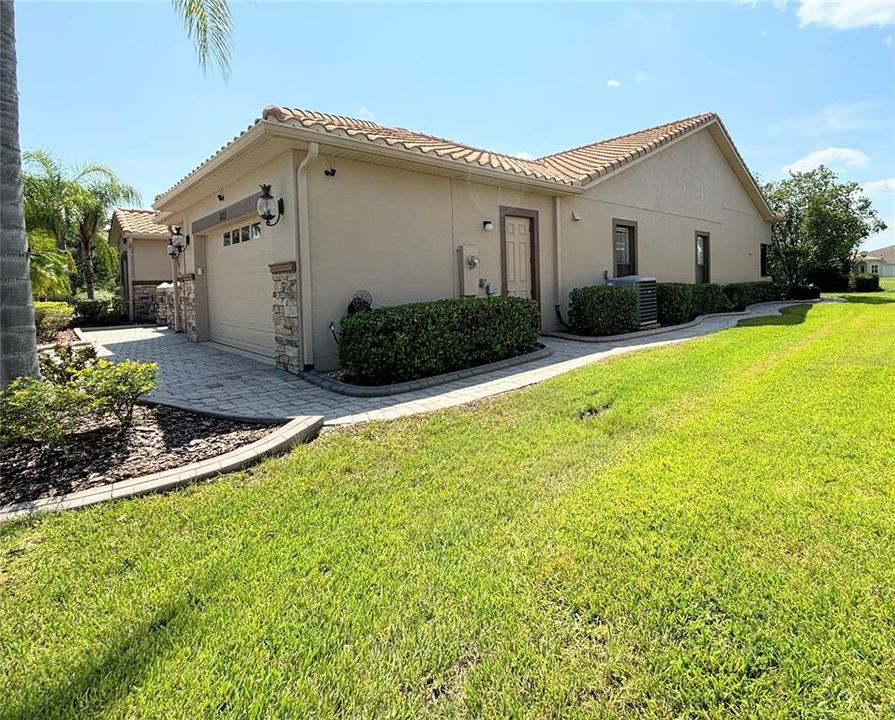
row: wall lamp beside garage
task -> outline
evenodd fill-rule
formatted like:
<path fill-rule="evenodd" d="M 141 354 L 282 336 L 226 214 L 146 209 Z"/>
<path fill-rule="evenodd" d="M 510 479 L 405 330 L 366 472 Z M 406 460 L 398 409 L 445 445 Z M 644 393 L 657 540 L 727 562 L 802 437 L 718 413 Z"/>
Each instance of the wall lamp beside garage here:
<path fill-rule="evenodd" d="M 492 220 L 488 219 L 485 219 L 482 224 L 484 231 L 489 232 L 493 230 L 494 228 L 494 224 Z"/>
<path fill-rule="evenodd" d="M 284 213 L 284 202 L 283 198 L 276 199 L 271 195 L 271 184 L 260 184 L 261 194 L 257 201 L 256 207 L 259 217 L 263 220 L 267 226 L 273 226 L 277 224 Z"/>
<path fill-rule="evenodd" d="M 181 231 L 181 226 L 171 226 L 170 231 L 169 242 L 167 246 L 167 252 L 172 259 L 177 259 L 189 244 L 190 240 L 189 235 L 184 236 Z"/>

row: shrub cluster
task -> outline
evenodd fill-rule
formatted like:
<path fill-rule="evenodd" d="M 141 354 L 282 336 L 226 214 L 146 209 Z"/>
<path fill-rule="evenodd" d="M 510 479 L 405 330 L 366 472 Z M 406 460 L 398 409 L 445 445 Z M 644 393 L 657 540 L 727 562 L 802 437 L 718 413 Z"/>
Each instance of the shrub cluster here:
<path fill-rule="evenodd" d="M 116 301 L 113 299 L 99 299 L 89 300 L 78 300 L 75 307 L 76 313 L 82 323 L 86 325 L 100 325 L 114 323 L 121 319 L 122 314 L 118 308 Z"/>
<path fill-rule="evenodd" d="M 722 286 L 712 283 L 691 284 L 683 283 L 658 283 L 657 290 L 658 319 L 661 325 L 674 325 L 686 323 L 698 316 L 713 313 L 725 312 L 731 309 L 732 305 Z"/>
<path fill-rule="evenodd" d="M 38 340 L 47 342 L 53 341 L 58 333 L 69 325 L 74 315 L 74 311 L 71 305 L 65 302 L 44 302 L 34 301 L 33 306 Z"/>
<path fill-rule="evenodd" d="M 775 283 L 757 281 L 728 284 L 724 288 L 724 292 L 731 304 L 733 309 L 739 311 L 743 310 L 749 305 L 757 303 L 774 301 L 782 299 L 782 292 Z"/>
<path fill-rule="evenodd" d="M 634 290 L 628 288 L 606 285 L 574 288 L 570 293 L 569 314 L 569 325 L 574 333 L 585 336 L 602 336 L 622 334 L 638 330 L 637 296 Z"/>
<path fill-rule="evenodd" d="M 821 292 L 840 292 L 849 290 L 849 276 L 838 268 L 832 267 L 823 267 L 815 269 L 808 273 L 807 278 L 808 286 L 813 285 L 818 287 Z"/>
<path fill-rule="evenodd" d="M 540 316 L 536 302 L 528 299 L 508 297 L 451 299 L 379 308 L 343 317 L 340 325 L 339 358 L 344 370 L 354 383 L 369 385 L 380 385 L 412 380 L 504 359 L 530 351 L 536 346 L 540 327 Z"/>
<path fill-rule="evenodd" d="M 858 273 L 853 276 L 853 280 L 854 290 L 857 292 L 874 292 L 880 290 L 879 276 L 874 274 L 866 273 Z"/>
<path fill-rule="evenodd" d="M 814 285 L 799 285 L 791 288 L 787 294 L 787 298 L 793 300 L 814 300 L 819 298 L 821 293 L 820 288 Z"/>
<path fill-rule="evenodd" d="M 693 299 L 693 308 L 694 316 L 716 313 L 726 312 L 732 309 L 732 303 L 725 293 L 723 286 L 713 283 L 704 283 L 692 285 Z"/>
<path fill-rule="evenodd" d="M 134 405 L 139 397 L 151 391 L 155 387 L 157 364 L 126 361 L 114 363 L 98 359 L 92 347 L 74 349 L 67 346 L 57 346 L 52 355 L 42 355 L 40 361 L 43 378 L 20 377 L 0 394 L 0 441 L 29 440 L 58 443 L 75 430 L 88 418 L 114 417 L 123 428 L 132 422 Z"/>

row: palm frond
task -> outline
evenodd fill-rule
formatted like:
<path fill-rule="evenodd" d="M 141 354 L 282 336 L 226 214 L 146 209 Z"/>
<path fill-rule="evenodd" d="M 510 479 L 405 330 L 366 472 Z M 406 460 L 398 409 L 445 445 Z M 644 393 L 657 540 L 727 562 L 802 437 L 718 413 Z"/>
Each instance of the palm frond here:
<path fill-rule="evenodd" d="M 201 68 L 206 72 L 210 63 L 216 66 L 225 80 L 229 79 L 230 69 L 230 42 L 232 34 L 232 24 L 230 10 L 227 0 L 172 0 L 176 12 L 181 17 L 189 37 L 196 48 Z"/>

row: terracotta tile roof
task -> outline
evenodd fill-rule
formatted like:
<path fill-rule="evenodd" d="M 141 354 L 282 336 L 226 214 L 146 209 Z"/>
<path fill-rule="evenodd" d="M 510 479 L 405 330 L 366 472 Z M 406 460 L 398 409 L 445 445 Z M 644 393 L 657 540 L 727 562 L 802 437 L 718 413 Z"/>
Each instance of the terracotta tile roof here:
<path fill-rule="evenodd" d="M 895 263 L 895 245 L 892 245 L 870 251 L 868 251 L 866 257 L 861 259 L 878 259 L 888 263 Z"/>
<path fill-rule="evenodd" d="M 155 224 L 156 211 L 149 209 L 125 208 L 118 208 L 114 210 L 112 218 L 113 222 L 117 221 L 123 235 L 150 236 L 156 236 L 167 239 L 170 234 L 167 226 Z"/>
<path fill-rule="evenodd" d="M 731 145 L 727 154 L 741 166 L 735 169 L 748 190 L 769 217 L 774 217 L 758 186 L 732 142 L 716 113 L 705 113 L 531 160 L 466 145 L 442 138 L 401 128 L 383 126 L 371 121 L 319 112 L 271 105 L 265 108 L 260 118 L 176 184 L 155 199 L 160 199 L 182 186 L 223 151 L 263 121 L 283 123 L 333 137 L 346 138 L 455 162 L 574 188 L 580 188 L 695 130 L 716 123 Z"/>

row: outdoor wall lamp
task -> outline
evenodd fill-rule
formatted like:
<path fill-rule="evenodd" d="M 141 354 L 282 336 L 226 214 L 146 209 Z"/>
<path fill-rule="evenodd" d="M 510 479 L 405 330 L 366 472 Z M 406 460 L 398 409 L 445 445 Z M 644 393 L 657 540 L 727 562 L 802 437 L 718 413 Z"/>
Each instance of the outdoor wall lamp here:
<path fill-rule="evenodd" d="M 494 224 L 492 220 L 488 219 L 485 219 L 482 224 L 484 231 L 489 232 L 493 230 L 494 228 Z"/>
<path fill-rule="evenodd" d="M 181 226 L 171 226 L 169 241 L 167 248 L 167 252 L 172 259 L 177 259 L 189 244 L 190 240 L 189 235 L 184 236 L 181 231 Z"/>
<path fill-rule="evenodd" d="M 261 194 L 257 201 L 256 207 L 259 217 L 263 220 L 267 226 L 273 226 L 277 224 L 284 213 L 284 202 L 283 197 L 275 200 L 271 193 L 271 184 L 260 184 Z"/>

